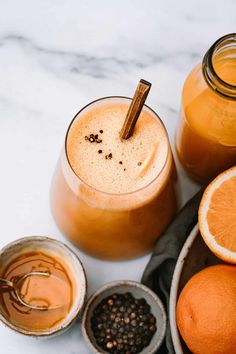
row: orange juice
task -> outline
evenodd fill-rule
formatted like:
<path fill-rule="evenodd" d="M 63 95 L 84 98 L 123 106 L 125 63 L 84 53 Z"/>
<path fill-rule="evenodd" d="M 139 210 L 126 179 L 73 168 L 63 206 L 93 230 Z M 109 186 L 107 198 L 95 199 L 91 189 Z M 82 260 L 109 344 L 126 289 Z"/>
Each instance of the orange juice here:
<path fill-rule="evenodd" d="M 132 137 L 126 140 L 122 140 L 119 134 L 126 116 L 130 102 L 129 98 L 111 97 L 95 101 L 83 109 L 73 120 L 68 130 L 64 149 L 58 164 L 52 185 L 51 201 L 53 214 L 58 226 L 67 237 L 82 250 L 94 256 L 107 259 L 125 259 L 139 256 L 149 251 L 154 245 L 156 240 L 164 230 L 172 218 L 176 210 L 176 200 L 174 186 L 174 164 L 166 131 L 158 116 L 148 107 L 144 106 L 134 130 Z"/>
<path fill-rule="evenodd" d="M 225 169 L 236 165 L 236 35 L 228 35 L 217 41 L 210 49 L 205 56 L 202 65 L 198 65 L 189 75 L 184 85 L 182 99 L 182 109 L 180 121 L 176 136 L 176 148 L 180 160 L 187 172 L 196 180 L 202 183 L 208 182 Z"/>

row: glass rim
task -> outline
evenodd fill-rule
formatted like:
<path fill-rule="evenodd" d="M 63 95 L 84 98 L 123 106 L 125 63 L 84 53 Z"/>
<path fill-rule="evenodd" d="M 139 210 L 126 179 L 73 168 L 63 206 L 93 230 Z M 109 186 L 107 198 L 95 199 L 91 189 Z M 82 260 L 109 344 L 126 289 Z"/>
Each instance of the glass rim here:
<path fill-rule="evenodd" d="M 232 85 L 221 78 L 217 73 L 214 67 L 213 63 L 214 55 L 217 54 L 217 50 L 223 48 L 223 45 L 228 43 L 231 41 L 236 43 L 236 33 L 231 33 L 226 35 L 225 35 L 215 41 L 208 51 L 206 53 L 204 57 L 202 62 L 203 70 L 203 74 L 206 81 L 214 91 L 223 96 L 229 99 L 236 100 L 236 85 Z M 219 86 L 218 88 L 217 83 Z"/>
<path fill-rule="evenodd" d="M 150 186 L 152 183 L 156 181 L 163 171 L 166 166 L 171 152 L 169 139 L 167 130 L 163 122 L 157 113 L 151 108 L 148 105 L 144 104 L 144 107 L 151 111 L 159 121 L 164 130 L 166 137 L 168 145 L 167 148 L 168 148 L 165 161 L 161 169 L 157 175 L 148 183 L 144 186 L 135 190 L 130 192 L 120 193 L 113 193 L 100 190 L 92 186 L 85 181 L 76 173 L 71 164 L 69 158 L 67 148 L 68 135 L 73 124 L 77 117 L 87 108 L 91 105 L 104 100 L 115 99 L 122 99 L 130 101 L 133 99 L 131 97 L 125 96 L 114 95 L 112 96 L 107 96 L 93 100 L 81 108 L 75 115 L 71 121 L 67 129 L 67 131 L 65 137 L 64 145 L 66 160 L 70 168 L 74 175 L 77 179 L 88 187 L 97 192 L 108 196 L 115 196 L 120 197 L 129 195 L 134 194 L 143 190 Z"/>

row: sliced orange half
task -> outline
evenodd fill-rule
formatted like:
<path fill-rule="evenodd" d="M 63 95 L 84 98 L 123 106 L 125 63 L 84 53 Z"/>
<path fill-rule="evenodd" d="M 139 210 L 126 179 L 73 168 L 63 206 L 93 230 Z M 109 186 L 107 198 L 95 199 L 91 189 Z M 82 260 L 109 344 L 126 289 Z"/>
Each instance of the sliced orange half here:
<path fill-rule="evenodd" d="M 200 232 L 205 242 L 214 254 L 224 261 L 236 264 L 236 166 L 225 171 L 219 175 L 209 184 L 204 193 L 199 208 L 199 226 Z"/>

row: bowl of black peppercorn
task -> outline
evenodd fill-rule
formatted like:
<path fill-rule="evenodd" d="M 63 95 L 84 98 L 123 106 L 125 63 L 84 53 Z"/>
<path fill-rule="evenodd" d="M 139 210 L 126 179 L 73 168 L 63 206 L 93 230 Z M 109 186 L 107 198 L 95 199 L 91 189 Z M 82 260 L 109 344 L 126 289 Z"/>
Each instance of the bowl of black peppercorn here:
<path fill-rule="evenodd" d="M 160 300 L 152 290 L 138 282 L 122 280 L 109 283 L 100 288 L 89 300 L 85 309 L 82 322 L 82 331 L 85 339 L 91 350 L 95 353 L 106 354 L 106 353 L 117 354 L 152 354 L 161 346 L 166 330 L 166 316 L 164 308 Z"/>

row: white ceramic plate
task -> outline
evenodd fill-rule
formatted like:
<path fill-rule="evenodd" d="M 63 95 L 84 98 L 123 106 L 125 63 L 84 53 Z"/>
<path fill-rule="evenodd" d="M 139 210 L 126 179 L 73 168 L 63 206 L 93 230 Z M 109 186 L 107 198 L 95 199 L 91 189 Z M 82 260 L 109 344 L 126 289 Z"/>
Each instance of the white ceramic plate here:
<path fill-rule="evenodd" d="M 218 258 L 213 255 L 204 242 L 199 232 L 198 225 L 196 225 L 193 229 L 186 241 L 182 249 L 177 262 L 172 281 L 170 296 L 169 313 L 171 332 L 174 347 L 176 354 L 187 354 L 191 353 L 181 338 L 177 328 L 176 321 L 176 304 L 180 293 L 183 288 L 187 282 L 194 274 L 207 267 L 211 265 L 222 263 Z"/>

